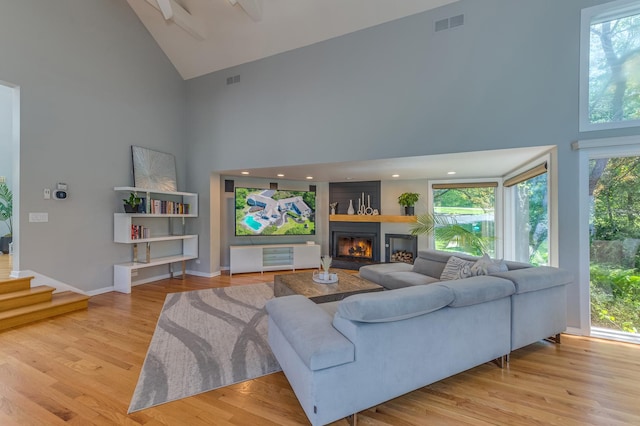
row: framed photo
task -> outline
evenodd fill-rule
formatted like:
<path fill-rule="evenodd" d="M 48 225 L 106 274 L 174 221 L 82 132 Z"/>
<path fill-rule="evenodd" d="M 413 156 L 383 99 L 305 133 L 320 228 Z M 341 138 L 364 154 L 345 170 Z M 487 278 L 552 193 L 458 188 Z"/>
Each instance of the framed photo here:
<path fill-rule="evenodd" d="M 175 159 L 173 155 L 137 146 L 132 146 L 133 171 L 134 179 L 134 187 L 159 191 L 177 192 L 176 170 Z"/>

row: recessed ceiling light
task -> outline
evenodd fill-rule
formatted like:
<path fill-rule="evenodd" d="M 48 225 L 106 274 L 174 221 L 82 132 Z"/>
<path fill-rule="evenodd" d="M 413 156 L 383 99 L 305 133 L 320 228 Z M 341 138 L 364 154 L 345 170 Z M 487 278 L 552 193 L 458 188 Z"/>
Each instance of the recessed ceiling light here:
<path fill-rule="evenodd" d="M 248 175 L 251 173 L 248 171 L 242 171 L 241 174 L 244 175 Z"/>
<path fill-rule="evenodd" d="M 353 177 L 347 177 L 344 179 L 349 180 L 353 180 Z"/>
<path fill-rule="evenodd" d="M 454 171 L 450 171 L 446 173 L 449 175 L 454 175 L 457 173 Z"/>
<path fill-rule="evenodd" d="M 285 175 L 281 173 L 279 173 L 278 172 L 277 177 L 284 177 Z"/>
<path fill-rule="evenodd" d="M 307 175 L 306 179 L 310 180 L 314 178 L 312 176 L 308 176 Z"/>
<path fill-rule="evenodd" d="M 393 173 L 392 178 L 396 178 L 400 176 L 399 174 L 394 174 Z"/>

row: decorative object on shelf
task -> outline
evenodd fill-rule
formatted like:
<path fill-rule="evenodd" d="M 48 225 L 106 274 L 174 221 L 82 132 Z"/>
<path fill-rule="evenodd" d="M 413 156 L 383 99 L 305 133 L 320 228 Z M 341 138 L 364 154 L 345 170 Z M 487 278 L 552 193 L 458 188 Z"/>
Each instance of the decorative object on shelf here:
<path fill-rule="evenodd" d="M 337 273 L 330 273 L 326 275 L 326 279 L 324 273 L 318 271 L 314 271 L 312 277 L 313 281 L 317 283 L 324 284 L 332 284 L 338 282 L 338 278 Z"/>
<path fill-rule="evenodd" d="M 321 255 L 321 265 L 323 272 L 322 278 L 327 279 L 329 278 L 329 269 L 331 265 L 332 261 L 332 257 L 327 255 L 323 255 L 322 257 Z"/>
<path fill-rule="evenodd" d="M 11 251 L 10 246 L 12 243 L 12 218 L 13 214 L 12 197 L 12 192 L 6 183 L 2 182 L 0 185 L 0 221 L 5 221 L 8 228 L 8 233 L 0 237 L 0 251 L 5 254 L 9 254 Z"/>
<path fill-rule="evenodd" d="M 173 155 L 137 146 L 132 146 L 133 169 L 134 179 L 134 186 L 150 190 L 163 191 L 177 191 L 175 158 Z"/>
<path fill-rule="evenodd" d="M 350 198 L 349 202 L 349 206 L 347 212 L 347 214 L 351 215 L 355 214 L 355 212 L 352 201 Z"/>
<path fill-rule="evenodd" d="M 358 209 L 357 214 L 360 215 L 369 215 L 380 214 L 378 213 L 374 213 L 374 211 L 378 212 L 372 208 L 371 207 L 370 195 L 368 193 L 367 196 L 367 202 L 365 205 L 365 194 L 366 193 L 362 192 L 362 197 L 358 199 Z"/>
<path fill-rule="evenodd" d="M 123 199 L 125 213 L 136 213 L 140 212 L 140 207 L 142 202 L 142 198 L 138 196 L 136 192 L 131 192 L 128 199 Z"/>
<path fill-rule="evenodd" d="M 336 214 L 336 210 L 338 203 L 339 202 L 332 202 L 334 203 L 330 203 L 330 213 L 331 215 L 335 215 Z"/>
<path fill-rule="evenodd" d="M 398 197 L 398 203 L 402 206 L 404 206 L 404 214 L 408 216 L 414 216 L 414 208 L 415 204 L 419 198 L 419 194 L 417 193 L 405 192 Z"/>

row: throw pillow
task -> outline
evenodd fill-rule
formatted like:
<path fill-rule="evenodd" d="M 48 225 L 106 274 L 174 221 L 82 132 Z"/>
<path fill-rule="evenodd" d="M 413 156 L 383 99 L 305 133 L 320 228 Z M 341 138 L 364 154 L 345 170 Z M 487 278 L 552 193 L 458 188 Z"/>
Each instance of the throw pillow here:
<path fill-rule="evenodd" d="M 470 261 L 464 260 L 454 256 L 451 256 L 447 262 L 441 275 L 439 279 L 443 281 L 448 280 L 452 280 L 466 278 L 473 276 L 471 271 L 471 267 L 476 263 L 474 261 Z"/>
<path fill-rule="evenodd" d="M 508 271 L 507 266 L 503 259 L 497 260 L 492 260 L 485 252 L 484 255 L 479 259 L 474 264 L 471 268 L 471 272 L 473 276 L 485 275 L 489 275 L 498 272 L 504 272 Z"/>

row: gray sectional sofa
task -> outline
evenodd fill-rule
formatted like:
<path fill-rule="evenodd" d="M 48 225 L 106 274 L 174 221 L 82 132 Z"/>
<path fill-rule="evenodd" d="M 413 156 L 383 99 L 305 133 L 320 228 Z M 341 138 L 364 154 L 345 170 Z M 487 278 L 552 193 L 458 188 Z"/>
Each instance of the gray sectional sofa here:
<path fill-rule="evenodd" d="M 350 296 L 341 301 L 317 305 L 303 296 L 296 295 L 271 299 L 266 306 L 269 316 L 269 343 L 305 412 L 313 425 L 326 424 L 486 362 L 506 356 L 515 348 L 564 331 L 564 288 L 571 280 L 571 276 L 562 270 L 507 262 L 508 271 L 447 281 L 438 280 L 451 253 L 422 251 L 414 265 L 386 264 L 368 266 L 360 270 L 361 276 L 394 290 Z"/>

